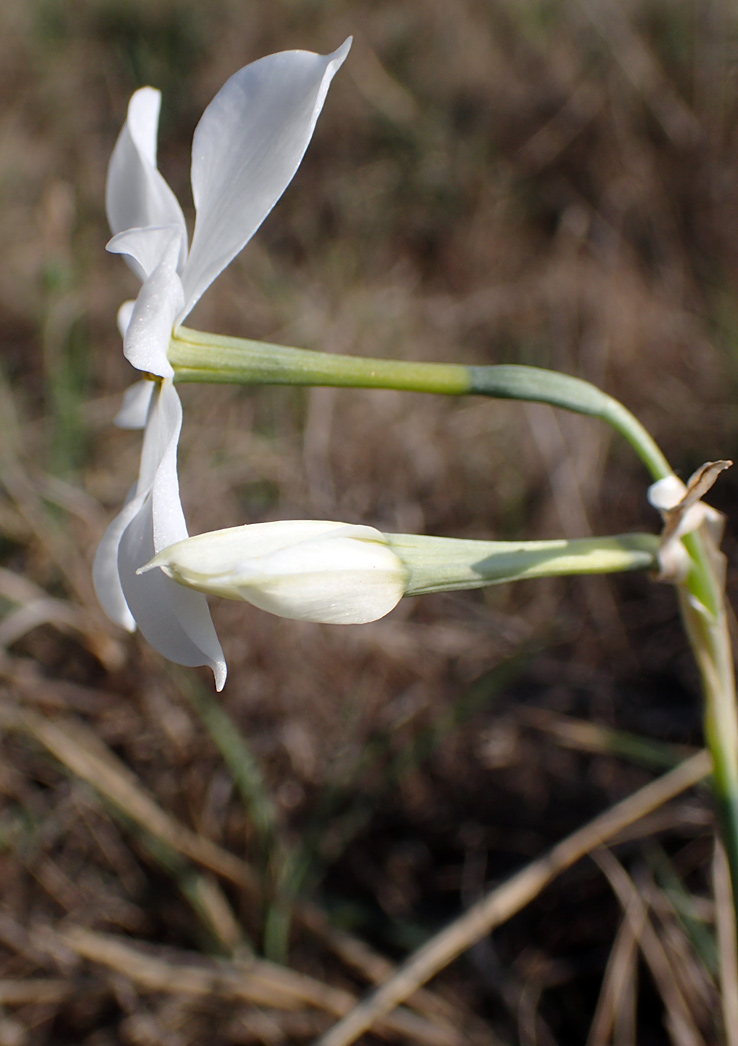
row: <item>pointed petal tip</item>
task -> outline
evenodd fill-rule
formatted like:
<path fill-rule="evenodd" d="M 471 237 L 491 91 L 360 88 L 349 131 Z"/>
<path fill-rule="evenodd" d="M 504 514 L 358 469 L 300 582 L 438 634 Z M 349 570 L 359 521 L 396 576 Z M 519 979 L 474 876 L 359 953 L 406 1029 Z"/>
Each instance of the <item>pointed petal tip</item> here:
<path fill-rule="evenodd" d="M 249 241 L 292 180 L 311 139 L 332 80 L 351 49 L 350 37 L 335 51 L 326 55 L 298 49 L 271 54 L 241 68 L 226 82 L 204 112 L 193 137 L 191 177 L 196 219 L 190 254 L 181 272 L 186 302 L 177 320 L 183 321 L 212 282 Z"/>
<path fill-rule="evenodd" d="M 340 64 L 342 64 L 349 52 L 353 43 L 353 35 L 349 35 L 340 47 L 334 51 L 332 57 Z"/>
<path fill-rule="evenodd" d="M 227 667 L 224 660 L 210 666 L 213 672 L 216 691 L 220 693 L 223 689 L 225 685 L 227 677 Z"/>

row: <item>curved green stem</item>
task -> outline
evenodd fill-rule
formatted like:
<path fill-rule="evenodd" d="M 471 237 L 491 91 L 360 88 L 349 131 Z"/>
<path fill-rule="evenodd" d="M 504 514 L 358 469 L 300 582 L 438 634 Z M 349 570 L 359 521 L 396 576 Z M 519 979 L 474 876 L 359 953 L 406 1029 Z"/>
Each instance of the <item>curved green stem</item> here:
<path fill-rule="evenodd" d="M 641 423 L 620 402 L 584 380 L 556 372 L 523 365 L 470 366 L 472 378 L 470 392 L 500 398 L 540 402 L 598 418 L 608 423 L 630 443 L 655 481 L 672 473 L 670 465 L 654 440 Z"/>
<path fill-rule="evenodd" d="M 515 399 L 545 403 L 606 421 L 628 440 L 654 479 L 661 479 L 672 471 L 666 459 L 648 432 L 622 404 L 586 381 L 543 369 L 520 365 L 467 366 L 463 365 L 378 359 L 332 354 L 204 333 L 180 326 L 171 339 L 168 357 L 174 369 L 176 382 L 199 382 L 381 388 L 449 395 L 477 394 L 499 399 Z"/>
<path fill-rule="evenodd" d="M 612 537 L 505 542 L 459 539 L 422 535 L 385 533 L 384 537 L 407 569 L 409 575 L 404 595 L 411 596 L 439 592 L 478 588 L 518 580 L 544 577 L 615 573 L 634 570 L 659 570 L 659 537 L 649 534 L 625 534 Z"/>

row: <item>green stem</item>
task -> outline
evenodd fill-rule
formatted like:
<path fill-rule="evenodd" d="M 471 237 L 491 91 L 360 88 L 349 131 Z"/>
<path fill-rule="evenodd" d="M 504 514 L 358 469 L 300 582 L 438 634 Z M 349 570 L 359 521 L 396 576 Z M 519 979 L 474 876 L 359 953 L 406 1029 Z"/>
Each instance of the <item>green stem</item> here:
<path fill-rule="evenodd" d="M 654 480 L 662 479 L 673 471 L 661 450 L 642 424 L 620 402 L 584 380 L 544 369 L 520 365 L 499 365 L 469 368 L 472 374 L 471 392 L 501 398 L 540 402 L 597 418 L 609 424 L 629 442 L 646 467 Z"/>
<path fill-rule="evenodd" d="M 648 534 L 627 534 L 607 538 L 565 539 L 513 542 L 469 540 L 410 534 L 384 534 L 390 546 L 403 562 L 409 573 L 405 595 L 412 596 L 438 592 L 480 588 L 509 581 L 543 577 L 614 573 L 633 570 L 659 570 L 659 537 Z"/>
<path fill-rule="evenodd" d="M 734 898 L 738 898 L 738 722 L 736 718 L 736 689 L 730 636 L 726 613 L 722 604 L 718 615 L 713 615 L 695 599 L 687 586 L 678 586 L 682 616 L 701 675 L 705 694 L 704 728 L 706 741 L 711 753 L 713 764 L 713 783 L 728 861 Z"/>
<path fill-rule="evenodd" d="M 622 404 L 586 381 L 543 369 L 520 365 L 473 366 L 370 358 L 332 354 L 204 333 L 180 326 L 170 341 L 168 357 L 174 369 L 176 382 L 199 382 L 381 388 L 449 395 L 477 394 L 495 398 L 541 402 L 605 420 L 628 440 L 654 479 L 661 479 L 672 471 L 666 459 L 648 432 Z"/>

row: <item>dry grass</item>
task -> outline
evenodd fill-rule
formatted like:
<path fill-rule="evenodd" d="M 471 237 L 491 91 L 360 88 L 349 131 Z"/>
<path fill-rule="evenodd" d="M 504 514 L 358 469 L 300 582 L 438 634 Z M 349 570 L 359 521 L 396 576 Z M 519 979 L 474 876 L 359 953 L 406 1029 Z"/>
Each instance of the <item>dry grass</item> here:
<path fill-rule="evenodd" d="M 591 379 L 624 400 L 650 428 L 683 476 L 704 460 L 735 456 L 738 241 L 735 62 L 736 15 L 717 0 L 552 3 L 418 0 L 246 4 L 225 0 L 4 0 L 0 14 L 0 728 L 0 1046 L 310 1043 L 431 935 L 557 843 L 701 746 L 700 700 L 670 591 L 641 578 L 535 582 L 479 593 L 409 600 L 378 624 L 338 629 L 279 620 L 238 604 L 212 607 L 231 673 L 217 703 L 206 673 L 178 671 L 104 621 L 89 580 L 92 551 L 137 471 L 138 438 L 110 424 L 130 375 L 114 326 L 115 309 L 134 286 L 119 259 L 107 256 L 102 194 L 106 163 L 132 89 L 147 82 L 164 89 L 160 163 L 182 200 L 187 197 L 189 139 L 199 112 L 228 75 L 248 60 L 288 46 L 330 51 L 350 32 L 356 37 L 297 178 L 246 252 L 218 280 L 190 319 L 193 326 L 327 350 L 437 360 L 543 363 Z M 454 536 L 576 536 L 656 527 L 639 464 L 597 424 L 535 407 L 374 392 L 186 388 L 180 479 L 192 532 L 265 518 L 316 516 Z M 727 907 L 718 863 L 713 905 L 713 831 L 708 792 L 695 791 L 632 826 L 609 852 L 571 867 L 361 1041 L 632 1044 L 721 1042 L 717 917 Z M 714 490 L 714 504 L 734 512 L 738 478 L 728 473 Z"/>

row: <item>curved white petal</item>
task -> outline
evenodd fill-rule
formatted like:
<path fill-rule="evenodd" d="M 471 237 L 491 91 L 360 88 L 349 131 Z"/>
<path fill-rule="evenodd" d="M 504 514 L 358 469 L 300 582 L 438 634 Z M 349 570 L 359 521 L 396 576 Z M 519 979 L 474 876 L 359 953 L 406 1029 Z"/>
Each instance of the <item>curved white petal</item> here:
<path fill-rule="evenodd" d="M 135 631 L 136 623 L 126 601 L 121 584 L 118 568 L 118 550 L 122 534 L 141 507 L 143 499 L 135 496 L 136 488 L 134 485 L 123 509 L 108 527 L 97 549 L 93 565 L 93 582 L 98 599 L 103 609 L 110 619 L 128 631 Z"/>
<path fill-rule="evenodd" d="M 178 663 L 191 666 L 207 664 L 213 669 L 217 688 L 222 689 L 226 676 L 225 662 L 204 596 L 182 588 L 159 572 L 159 579 L 137 574 L 137 570 L 165 545 L 187 538 L 187 529 L 180 500 L 176 461 L 182 414 L 179 397 L 171 381 L 164 381 L 152 397 L 144 436 L 139 477 L 129 501 L 103 538 L 96 560 L 96 590 L 108 615 L 131 628 L 137 625 L 148 642 L 165 656 Z"/>
<path fill-rule="evenodd" d="M 174 662 L 188 666 L 208 665 L 214 673 L 216 688 L 221 691 L 226 678 L 225 660 L 211 620 L 205 596 L 178 585 L 159 570 L 137 575 L 136 570 L 151 558 L 154 550 L 153 498 L 149 495 L 121 537 L 118 554 L 118 569 L 122 588 L 128 606 L 143 636 L 160 653 Z"/>
<path fill-rule="evenodd" d="M 105 246 L 110 253 L 122 254 L 135 263 L 139 272 L 143 273 L 142 281 L 151 275 L 169 249 L 172 238 L 177 240 L 177 252 L 175 256 L 175 267 L 179 267 L 179 262 L 182 252 L 182 232 L 175 224 L 128 228 L 113 236 Z M 184 244 L 186 250 L 186 240 Z"/>
<path fill-rule="evenodd" d="M 155 552 L 189 536 L 181 503 L 177 470 L 177 449 L 182 422 L 182 407 L 178 393 L 171 381 L 165 381 L 160 388 L 155 407 L 151 413 L 150 427 L 154 452 L 158 451 L 158 463 L 152 479 L 153 525 L 153 541 Z M 142 454 L 141 475 L 146 475 L 150 467 L 146 459 L 148 448 L 145 443 Z"/>
<path fill-rule="evenodd" d="M 297 170 L 311 137 L 331 80 L 348 54 L 351 38 L 328 57 L 304 51 L 281 52 L 255 61 L 232 76 L 207 107 L 194 133 L 192 159 L 192 186 L 197 216 L 190 255 L 182 272 L 185 297 L 184 319 L 207 287 L 245 245 L 277 202 Z"/>
<path fill-rule="evenodd" d="M 131 364 L 138 369 L 165 378 L 173 377 L 174 370 L 166 357 L 175 319 L 181 310 L 184 298 L 181 281 L 177 272 L 178 234 L 172 233 L 159 263 L 144 283 L 134 306 L 124 339 L 124 354 Z"/>
<path fill-rule="evenodd" d="M 180 206 L 174 194 L 156 167 L 156 140 L 161 93 L 149 86 L 136 91 L 130 100 L 127 119 L 116 143 L 109 165 L 106 186 L 106 210 L 110 227 L 114 234 L 133 228 L 173 224 L 179 229 L 183 238 L 182 263 L 186 252 L 187 241 L 185 220 Z M 134 259 L 130 266 L 143 278 Z"/>
<path fill-rule="evenodd" d="M 128 300 L 123 302 L 118 311 L 116 320 L 118 329 L 122 339 L 124 339 L 135 305 L 135 300 Z"/>
<path fill-rule="evenodd" d="M 154 390 L 154 382 L 150 380 L 143 380 L 136 383 L 128 388 L 124 394 L 123 403 L 120 410 L 113 421 L 116 426 L 126 429 L 143 429 L 146 423 L 152 394 Z"/>
<path fill-rule="evenodd" d="M 240 563 L 238 588 L 242 598 L 263 610 L 285 617 L 334 624 L 361 624 L 376 620 L 390 612 L 404 595 L 407 573 L 398 557 L 382 541 L 353 537 L 351 527 L 343 527 L 314 540 L 310 540 L 279 550 L 265 557 Z"/>
<path fill-rule="evenodd" d="M 93 582 L 101 605 L 111 619 L 131 632 L 136 629 L 136 621 L 128 606 L 121 584 L 118 566 L 119 543 L 125 530 L 141 509 L 153 486 L 159 465 L 173 440 L 176 455 L 176 446 L 181 426 L 181 409 L 177 417 L 176 409 L 165 412 L 160 409 L 163 388 L 157 389 L 153 381 L 142 381 L 129 388 L 125 394 L 123 407 L 119 415 L 128 421 L 141 421 L 141 427 L 145 428 L 138 479 L 131 489 L 122 510 L 108 527 L 97 549 L 93 566 Z M 178 484 L 173 496 L 180 505 Z M 179 398 L 172 386 L 174 397 Z M 156 388 L 156 397 L 151 396 Z"/>

